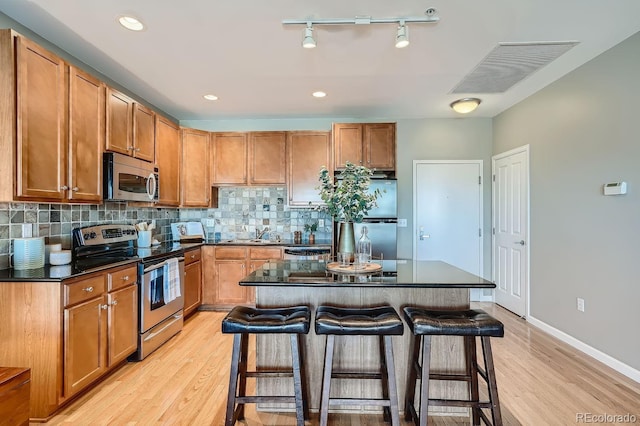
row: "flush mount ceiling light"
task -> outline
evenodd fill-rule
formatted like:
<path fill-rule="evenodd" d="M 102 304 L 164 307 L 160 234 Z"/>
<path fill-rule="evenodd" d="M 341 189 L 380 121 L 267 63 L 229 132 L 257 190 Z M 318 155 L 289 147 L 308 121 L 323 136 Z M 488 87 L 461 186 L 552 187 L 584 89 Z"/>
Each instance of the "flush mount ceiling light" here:
<path fill-rule="evenodd" d="M 137 18 L 131 16 L 123 15 L 118 18 L 119 23 L 124 27 L 132 31 L 141 31 L 145 28 L 143 23 Z"/>
<path fill-rule="evenodd" d="M 303 43 L 303 47 L 308 48 L 316 47 L 316 42 L 313 36 L 313 26 L 326 25 L 358 25 L 381 24 L 398 24 L 396 36 L 396 47 L 400 48 L 405 47 L 409 44 L 407 23 L 437 23 L 441 19 L 437 16 L 437 11 L 433 7 L 426 10 L 424 17 L 401 17 L 379 18 L 373 18 L 370 16 L 357 16 L 353 18 L 321 19 L 306 19 L 302 20 L 292 19 L 286 19 L 282 21 L 282 25 L 306 25 Z"/>
<path fill-rule="evenodd" d="M 203 98 L 210 101 L 215 101 L 219 99 L 216 95 L 210 94 L 206 94 L 208 95 L 204 95 Z"/>
<path fill-rule="evenodd" d="M 397 48 L 403 48 L 409 45 L 408 33 L 408 29 L 405 25 L 405 21 L 401 21 L 398 27 L 397 32 L 395 46 Z"/>
<path fill-rule="evenodd" d="M 465 114 L 469 113 L 473 111 L 478 107 L 481 102 L 480 98 L 465 98 L 454 101 L 450 105 L 451 108 L 458 113 Z"/>
<path fill-rule="evenodd" d="M 316 47 L 316 42 L 314 38 L 313 37 L 313 28 L 311 23 L 307 23 L 307 28 L 306 26 L 302 44 L 303 48 L 311 49 Z"/>

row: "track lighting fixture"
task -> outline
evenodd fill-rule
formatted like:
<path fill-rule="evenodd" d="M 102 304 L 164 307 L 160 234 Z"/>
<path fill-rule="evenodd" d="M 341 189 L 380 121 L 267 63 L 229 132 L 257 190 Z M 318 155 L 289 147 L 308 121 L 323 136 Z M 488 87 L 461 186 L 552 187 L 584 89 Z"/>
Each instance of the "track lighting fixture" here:
<path fill-rule="evenodd" d="M 403 48 L 409 45 L 408 33 L 408 29 L 405 25 L 405 21 L 401 21 L 399 24 L 397 31 L 395 46 L 397 48 Z"/>
<path fill-rule="evenodd" d="M 473 111 L 478 107 L 481 102 L 481 100 L 477 98 L 464 98 L 455 101 L 450 104 L 451 108 L 458 113 L 465 114 L 469 113 Z"/>
<path fill-rule="evenodd" d="M 357 16 L 352 19 L 348 18 L 328 19 L 309 19 L 303 20 L 289 19 L 281 21 L 283 25 L 306 25 L 303 42 L 302 44 L 304 48 L 313 48 L 317 46 L 316 41 L 313 36 L 313 26 L 324 25 L 352 25 L 385 24 L 398 24 L 395 43 L 396 48 L 402 48 L 409 45 L 408 30 L 407 23 L 435 23 L 439 22 L 436 9 L 430 8 L 425 11 L 425 17 L 402 17 L 380 18 L 373 18 L 369 16 Z"/>
<path fill-rule="evenodd" d="M 307 23 L 307 28 L 306 26 L 302 45 L 303 47 L 308 49 L 315 48 L 316 46 L 316 42 L 314 38 L 313 37 L 313 28 L 311 23 Z"/>

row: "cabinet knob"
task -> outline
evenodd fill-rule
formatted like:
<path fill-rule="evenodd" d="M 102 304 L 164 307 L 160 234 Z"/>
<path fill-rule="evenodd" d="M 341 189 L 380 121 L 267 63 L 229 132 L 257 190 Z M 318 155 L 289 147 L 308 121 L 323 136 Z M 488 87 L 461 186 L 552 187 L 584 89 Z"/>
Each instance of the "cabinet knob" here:
<path fill-rule="evenodd" d="M 124 281 L 125 281 L 129 280 L 129 276 L 127 275 L 123 276 L 121 279 Z"/>
<path fill-rule="evenodd" d="M 196 258 L 195 257 L 195 254 L 193 254 L 189 257 L 192 259 Z"/>
<path fill-rule="evenodd" d="M 102 306 L 101 304 L 101 308 L 102 310 L 106 310 L 108 309 L 108 305 L 107 304 L 103 304 Z"/>
<path fill-rule="evenodd" d="M 114 300 L 111 305 L 114 306 L 118 304 L 118 301 L 116 300 Z"/>
<path fill-rule="evenodd" d="M 139 148 L 135 148 L 135 152 L 139 152 L 142 150 Z"/>
<path fill-rule="evenodd" d="M 80 190 L 79 189 L 78 187 L 74 187 L 73 186 L 72 191 L 76 192 Z"/>
<path fill-rule="evenodd" d="M 133 151 L 136 149 L 132 146 L 128 146 L 130 147 L 127 147 L 127 150 Z"/>
<path fill-rule="evenodd" d="M 64 185 L 59 188 L 62 190 L 67 190 L 70 188 L 66 185 Z"/>
<path fill-rule="evenodd" d="M 94 288 L 90 286 L 90 287 L 83 288 L 84 291 L 89 293 L 93 292 Z"/>

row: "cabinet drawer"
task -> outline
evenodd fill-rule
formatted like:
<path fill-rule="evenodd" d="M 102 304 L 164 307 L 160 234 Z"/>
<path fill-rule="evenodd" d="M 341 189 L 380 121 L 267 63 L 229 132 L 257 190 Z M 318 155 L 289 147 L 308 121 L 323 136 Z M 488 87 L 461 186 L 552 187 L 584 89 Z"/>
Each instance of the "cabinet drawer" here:
<path fill-rule="evenodd" d="M 282 259 L 282 248 L 266 248 L 250 248 L 250 260 L 263 260 L 278 259 Z"/>
<path fill-rule="evenodd" d="M 128 286 L 128 285 L 135 284 L 137 280 L 137 266 L 129 266 L 129 267 L 111 272 L 107 273 L 107 285 L 108 291 L 111 291 Z"/>
<path fill-rule="evenodd" d="M 185 258 L 185 266 L 195 262 L 197 262 L 201 260 L 201 251 L 199 247 L 198 249 L 186 251 L 184 256 Z"/>
<path fill-rule="evenodd" d="M 100 296 L 105 292 L 105 278 L 101 275 L 83 280 L 64 284 L 64 294 L 65 298 L 64 300 L 65 306 L 68 306 Z"/>
<path fill-rule="evenodd" d="M 215 254 L 215 260 L 234 260 L 238 259 L 243 260 L 246 258 L 246 248 L 242 247 L 216 247 Z"/>
<path fill-rule="evenodd" d="M 14 425 L 29 425 L 30 381 L 30 370 L 19 368 L 0 368 L 0 420 L 1 424 Z"/>

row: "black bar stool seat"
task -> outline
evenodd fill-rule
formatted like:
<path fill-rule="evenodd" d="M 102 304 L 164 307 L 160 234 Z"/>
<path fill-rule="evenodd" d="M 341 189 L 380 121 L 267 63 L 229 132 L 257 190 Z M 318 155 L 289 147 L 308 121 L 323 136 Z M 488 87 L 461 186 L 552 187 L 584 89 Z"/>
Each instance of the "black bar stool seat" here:
<path fill-rule="evenodd" d="M 398 399 L 391 337 L 395 335 L 402 335 L 404 331 L 404 326 L 401 319 L 393 307 L 388 306 L 369 308 L 345 308 L 329 306 L 319 306 L 316 311 L 315 322 L 315 332 L 319 335 L 327 335 L 320 410 L 320 425 L 325 426 L 328 421 L 328 412 L 331 405 L 367 405 L 382 406 L 385 419 L 391 419 L 392 425 L 399 425 Z M 336 335 L 349 336 L 373 335 L 379 336 L 381 365 L 378 372 L 361 372 L 333 371 L 333 358 Z M 380 379 L 382 384 L 382 398 L 377 399 L 365 398 L 330 398 L 331 378 L 352 379 Z"/>
<path fill-rule="evenodd" d="M 225 425 L 230 426 L 234 425 L 236 421 L 244 419 L 244 404 L 249 403 L 296 403 L 296 421 L 298 426 L 304 426 L 304 419 L 309 419 L 300 336 L 309 332 L 311 315 L 310 310 L 307 306 L 302 306 L 279 308 L 257 308 L 242 306 L 237 306 L 232 309 L 222 321 L 222 332 L 228 334 L 234 334 L 234 341 L 228 395 Z M 247 371 L 248 339 L 248 334 L 289 334 L 291 343 L 292 368 L 288 370 L 271 370 Z M 280 396 L 246 396 L 246 381 L 248 377 L 254 378 L 267 377 L 293 377 L 294 387 L 294 395 Z"/>
<path fill-rule="evenodd" d="M 490 338 L 504 336 L 504 325 L 481 309 L 455 310 L 434 310 L 415 307 L 404 307 L 403 311 L 405 320 L 413 334 L 409 356 L 407 388 L 405 399 L 405 419 L 421 426 L 427 426 L 429 405 L 465 407 L 472 407 L 473 425 L 479 425 L 481 418 L 485 424 L 502 425 Z M 464 336 L 466 374 L 438 374 L 430 373 L 431 335 L 446 336 Z M 450 380 L 467 381 L 469 385 L 469 400 L 429 399 L 429 380 Z M 478 376 L 482 377 L 487 385 L 489 401 L 479 401 Z M 484 370 L 478 365 L 476 353 L 476 337 L 480 337 L 483 350 Z M 415 392 L 418 378 L 421 382 L 419 394 L 419 416 L 415 407 Z M 487 416 L 481 409 L 490 409 L 492 422 Z M 418 362 L 422 351 L 422 363 Z"/>

